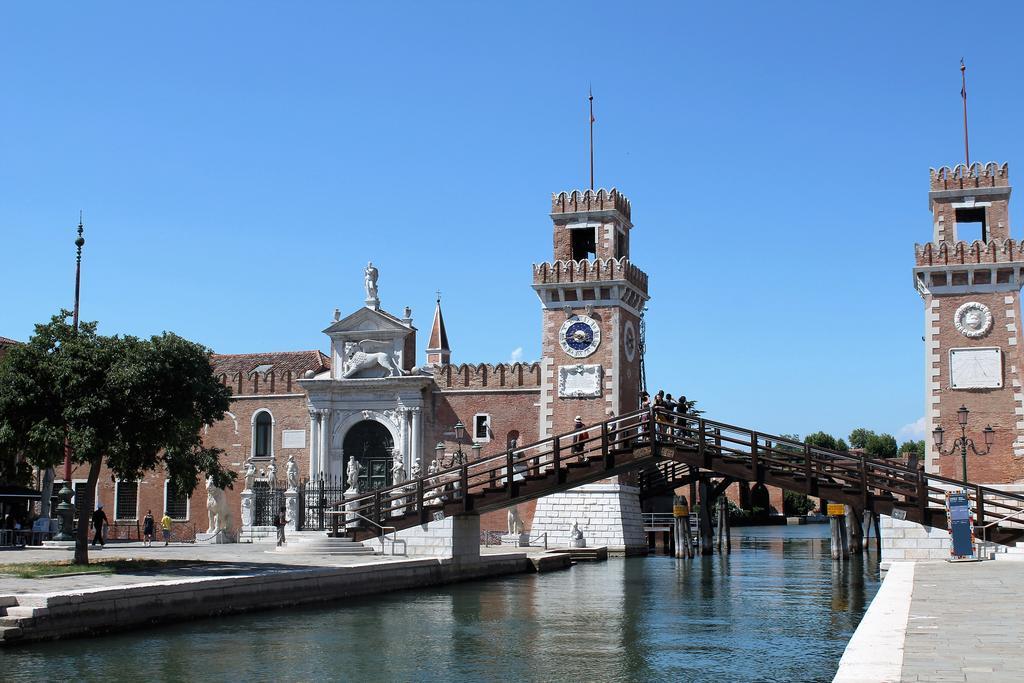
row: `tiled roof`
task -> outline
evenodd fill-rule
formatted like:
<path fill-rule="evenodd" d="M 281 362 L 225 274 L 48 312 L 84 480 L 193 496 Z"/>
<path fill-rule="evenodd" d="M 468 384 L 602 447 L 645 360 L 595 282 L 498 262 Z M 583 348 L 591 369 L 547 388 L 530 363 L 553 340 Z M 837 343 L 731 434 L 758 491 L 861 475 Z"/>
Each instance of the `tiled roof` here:
<path fill-rule="evenodd" d="M 214 367 L 214 375 L 224 373 L 230 377 L 241 371 L 246 379 L 258 366 L 271 366 L 267 369 L 260 367 L 260 372 L 266 372 L 272 369 L 277 377 L 290 370 L 293 377 L 301 378 L 308 369 L 318 373 L 330 369 L 330 358 L 318 350 L 309 351 L 242 354 L 214 354 L 212 358 Z"/>
<path fill-rule="evenodd" d="M 21 344 L 21 342 L 8 338 L 0 336 L 0 345 L 12 345 Z"/>

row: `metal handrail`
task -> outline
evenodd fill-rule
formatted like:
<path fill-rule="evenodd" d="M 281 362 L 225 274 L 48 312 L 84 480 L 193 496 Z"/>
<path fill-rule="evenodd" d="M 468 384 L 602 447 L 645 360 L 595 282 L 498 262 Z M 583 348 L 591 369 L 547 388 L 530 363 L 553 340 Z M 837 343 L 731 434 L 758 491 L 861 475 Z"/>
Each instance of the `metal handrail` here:
<path fill-rule="evenodd" d="M 382 525 L 367 517 L 355 511 L 343 510 L 328 510 L 323 514 L 330 515 L 352 515 L 369 523 L 381 529 L 381 533 L 380 537 L 383 551 L 384 545 L 384 540 L 387 535 L 387 529 L 394 533 L 391 541 L 392 549 L 391 554 L 395 556 L 395 546 L 397 542 L 397 527 Z M 346 526 L 348 521 L 346 517 Z"/>

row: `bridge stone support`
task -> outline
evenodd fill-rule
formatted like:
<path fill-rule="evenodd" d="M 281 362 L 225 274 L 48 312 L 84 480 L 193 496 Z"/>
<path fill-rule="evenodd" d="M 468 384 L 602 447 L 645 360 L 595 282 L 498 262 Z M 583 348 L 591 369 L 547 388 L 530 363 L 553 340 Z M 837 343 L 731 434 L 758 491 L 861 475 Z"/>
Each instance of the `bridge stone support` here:
<path fill-rule="evenodd" d="M 881 557 L 881 569 L 885 570 L 895 561 L 918 560 L 948 560 L 950 556 L 950 545 L 948 530 L 927 527 L 907 520 L 899 520 L 887 515 L 880 515 Z"/>
<path fill-rule="evenodd" d="M 577 523 L 588 546 L 595 547 L 606 546 L 610 554 L 647 554 L 648 546 L 644 531 L 638 488 L 620 483 L 602 483 L 583 485 L 567 491 L 553 494 L 538 499 L 530 532 L 533 537 L 547 532 L 550 545 L 556 547 L 568 547 L 573 523 Z"/>
<path fill-rule="evenodd" d="M 474 562 L 480 559 L 480 519 L 478 514 L 467 513 L 422 525 L 417 525 L 397 532 L 398 543 L 395 550 L 400 554 L 404 553 L 409 556 L 450 558 L 457 562 Z M 379 540 L 364 542 L 374 547 L 379 547 Z M 385 541 L 385 550 L 390 553 L 390 548 Z"/>

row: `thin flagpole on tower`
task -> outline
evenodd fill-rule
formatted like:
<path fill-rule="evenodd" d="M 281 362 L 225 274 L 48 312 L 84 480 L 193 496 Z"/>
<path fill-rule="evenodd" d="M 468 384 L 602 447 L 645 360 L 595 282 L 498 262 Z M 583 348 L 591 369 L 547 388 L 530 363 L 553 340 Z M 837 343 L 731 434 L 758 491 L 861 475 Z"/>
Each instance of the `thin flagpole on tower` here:
<path fill-rule="evenodd" d="M 593 101 L 592 88 L 588 88 L 588 95 L 590 114 L 589 118 L 590 134 L 590 189 L 594 190 L 594 144 L 593 133 L 595 118 L 593 112 Z"/>
<path fill-rule="evenodd" d="M 967 97 L 966 88 L 966 78 L 965 76 L 966 68 L 963 57 L 960 63 L 960 67 L 962 78 L 962 84 L 961 95 L 963 103 L 964 144 L 965 146 L 965 159 L 967 168 L 970 168 L 968 129 Z"/>

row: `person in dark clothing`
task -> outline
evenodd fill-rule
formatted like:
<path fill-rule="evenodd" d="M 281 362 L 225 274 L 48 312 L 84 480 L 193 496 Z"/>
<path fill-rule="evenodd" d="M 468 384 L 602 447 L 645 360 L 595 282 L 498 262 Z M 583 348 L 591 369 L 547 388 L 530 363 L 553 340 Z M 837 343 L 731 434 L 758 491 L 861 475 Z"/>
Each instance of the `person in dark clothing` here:
<path fill-rule="evenodd" d="M 151 510 L 147 510 L 143 525 L 144 545 L 151 547 L 154 533 L 154 519 L 152 515 Z"/>
<path fill-rule="evenodd" d="M 288 522 L 286 515 L 286 507 L 281 506 L 279 512 L 275 517 L 275 526 L 277 530 L 277 546 L 287 545 L 287 542 L 285 536 L 286 526 Z"/>
<path fill-rule="evenodd" d="M 102 548 L 105 544 L 103 537 L 103 526 L 108 523 L 102 504 L 99 504 L 92 516 L 92 522 L 95 532 L 92 542 L 92 546 L 95 546 L 98 542 Z"/>

